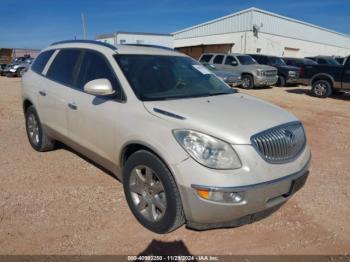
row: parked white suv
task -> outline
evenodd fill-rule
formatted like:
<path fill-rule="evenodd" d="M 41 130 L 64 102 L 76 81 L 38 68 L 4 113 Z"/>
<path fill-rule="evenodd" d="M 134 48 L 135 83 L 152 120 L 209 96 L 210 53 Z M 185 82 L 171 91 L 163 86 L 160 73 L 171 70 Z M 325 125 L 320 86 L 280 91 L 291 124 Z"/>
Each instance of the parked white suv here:
<path fill-rule="evenodd" d="M 256 220 L 275 210 L 303 186 L 307 178 L 310 154 L 303 127 L 296 117 L 278 107 L 253 97 L 236 92 L 199 63 L 185 55 L 165 48 L 125 45 L 115 47 L 94 41 L 68 41 L 56 43 L 42 51 L 23 78 L 23 105 L 29 142 L 36 151 L 45 151 L 53 149 L 57 140 L 63 142 L 114 173 L 123 182 L 126 199 L 134 215 L 143 226 L 157 233 L 167 233 L 186 223 L 188 227 L 199 229 L 219 227 L 236 226 Z"/>

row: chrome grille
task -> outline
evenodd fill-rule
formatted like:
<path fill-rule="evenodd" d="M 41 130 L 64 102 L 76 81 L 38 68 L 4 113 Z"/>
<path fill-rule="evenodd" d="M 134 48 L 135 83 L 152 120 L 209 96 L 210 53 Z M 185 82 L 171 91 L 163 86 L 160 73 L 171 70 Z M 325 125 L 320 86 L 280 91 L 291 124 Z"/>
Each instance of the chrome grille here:
<path fill-rule="evenodd" d="M 268 70 L 263 72 L 266 72 L 264 73 L 266 77 L 267 76 L 276 76 L 277 75 L 277 71 L 275 70 Z"/>
<path fill-rule="evenodd" d="M 306 143 L 306 139 L 303 127 L 300 122 L 294 122 L 287 124 L 283 125 L 272 128 L 257 134 L 251 137 L 251 141 L 253 145 L 259 153 L 267 162 L 274 163 L 281 163 L 290 161 L 299 155 L 304 148 Z"/>

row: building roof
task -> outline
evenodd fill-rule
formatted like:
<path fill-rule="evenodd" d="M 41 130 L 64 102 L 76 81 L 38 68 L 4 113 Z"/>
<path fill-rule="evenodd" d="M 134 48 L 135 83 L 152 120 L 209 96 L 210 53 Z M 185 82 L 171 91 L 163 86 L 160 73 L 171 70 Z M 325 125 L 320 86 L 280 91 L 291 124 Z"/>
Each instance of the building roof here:
<path fill-rule="evenodd" d="M 121 34 L 138 35 L 146 35 L 163 36 L 172 36 L 171 34 L 159 33 L 141 32 L 131 32 L 121 31 L 117 31 L 117 32 L 106 34 L 101 34 L 96 36 L 96 39 L 100 39 L 114 37 L 116 35 Z"/>
<path fill-rule="evenodd" d="M 253 7 L 238 12 L 203 23 L 174 32 L 173 35 L 175 40 L 194 38 L 198 37 L 223 34 L 241 32 L 252 31 L 254 26 L 258 26 L 261 33 L 263 33 L 317 43 L 319 43 L 342 48 L 350 49 L 350 36 L 348 35 L 305 22 L 273 13 Z"/>
<path fill-rule="evenodd" d="M 349 35 L 342 33 L 329 29 L 322 27 L 306 22 L 288 17 L 284 16 L 271 12 L 254 7 L 250 7 L 252 8 L 245 9 L 241 11 L 237 12 L 221 17 L 202 23 L 183 29 L 172 33 L 172 35 L 187 31 L 195 28 L 213 23 L 235 16 L 245 13 L 252 12 L 252 11 L 257 12 L 258 12 L 272 16 L 273 16 L 294 22 L 309 26 L 326 31 L 344 36 L 349 37 L 350 39 L 350 35 Z"/>

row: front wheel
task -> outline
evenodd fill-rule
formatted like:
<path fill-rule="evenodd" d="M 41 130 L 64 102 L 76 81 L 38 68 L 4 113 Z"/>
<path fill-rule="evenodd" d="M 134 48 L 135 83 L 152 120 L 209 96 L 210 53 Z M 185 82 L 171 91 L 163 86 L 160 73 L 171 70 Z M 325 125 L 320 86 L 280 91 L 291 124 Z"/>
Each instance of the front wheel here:
<path fill-rule="evenodd" d="M 169 170 L 161 160 L 156 155 L 144 150 L 140 150 L 130 156 L 125 165 L 123 172 L 123 183 L 126 199 L 131 210 L 135 217 L 143 226 L 156 233 L 167 233 L 172 231 L 183 225 L 185 221 L 182 206 L 180 195 L 175 181 Z"/>
<path fill-rule="evenodd" d="M 242 82 L 241 86 L 245 89 L 252 89 L 254 86 L 254 80 L 252 76 L 250 75 L 243 75 L 242 78 Z"/>
<path fill-rule="evenodd" d="M 316 80 L 312 85 L 312 92 L 316 97 L 323 98 L 329 97 L 332 93 L 333 92 L 331 84 L 328 80 Z"/>

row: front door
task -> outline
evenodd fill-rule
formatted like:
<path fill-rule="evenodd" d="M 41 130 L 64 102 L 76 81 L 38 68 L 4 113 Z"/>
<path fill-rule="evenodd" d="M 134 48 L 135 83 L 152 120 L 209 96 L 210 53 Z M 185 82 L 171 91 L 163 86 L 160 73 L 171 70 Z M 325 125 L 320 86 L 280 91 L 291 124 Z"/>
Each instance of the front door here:
<path fill-rule="evenodd" d="M 85 154 L 99 163 L 113 170 L 113 165 L 118 164 L 117 153 L 117 130 L 118 120 L 122 119 L 121 112 L 124 106 L 121 102 L 122 95 L 118 80 L 108 61 L 102 54 L 92 50 L 85 50 L 84 52 L 75 87 L 69 90 L 68 124 L 69 134 L 69 138 L 74 142 L 76 147 Z M 116 95 L 108 97 L 98 97 L 84 92 L 84 86 L 87 82 L 101 78 L 108 79 L 116 91 Z"/>

